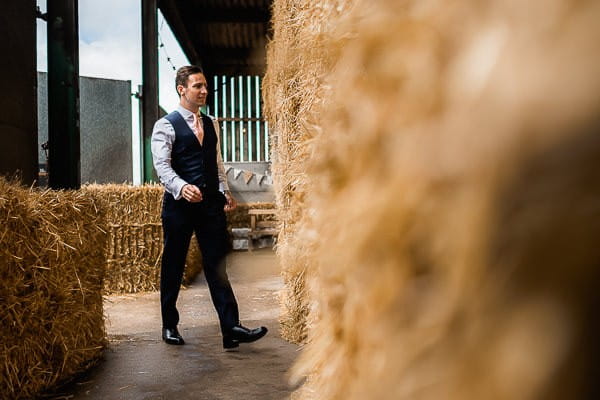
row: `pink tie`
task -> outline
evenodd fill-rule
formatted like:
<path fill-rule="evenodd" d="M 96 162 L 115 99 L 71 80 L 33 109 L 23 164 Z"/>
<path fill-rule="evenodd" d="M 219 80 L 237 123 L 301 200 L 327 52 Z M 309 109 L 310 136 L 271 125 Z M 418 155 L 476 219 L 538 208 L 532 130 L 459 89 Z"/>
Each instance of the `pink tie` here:
<path fill-rule="evenodd" d="M 193 121 L 193 129 L 194 133 L 198 140 L 201 145 L 202 145 L 203 141 L 203 130 L 202 125 L 201 125 L 197 114 L 195 112 L 193 115 L 194 120 Z"/>

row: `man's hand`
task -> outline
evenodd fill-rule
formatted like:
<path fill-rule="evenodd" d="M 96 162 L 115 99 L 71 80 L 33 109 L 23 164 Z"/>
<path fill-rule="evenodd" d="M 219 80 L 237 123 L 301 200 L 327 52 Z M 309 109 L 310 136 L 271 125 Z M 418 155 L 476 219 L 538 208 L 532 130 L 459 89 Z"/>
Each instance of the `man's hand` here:
<path fill-rule="evenodd" d="M 229 191 L 225 191 L 224 194 L 227 201 L 224 207 L 224 211 L 227 212 L 232 211 L 237 207 L 237 203 L 235 199 L 231 194 Z"/>
<path fill-rule="evenodd" d="M 198 187 L 194 185 L 190 184 L 187 184 L 183 186 L 182 191 L 182 198 L 183 198 L 189 202 L 193 203 L 197 203 L 202 201 L 202 193 Z"/>

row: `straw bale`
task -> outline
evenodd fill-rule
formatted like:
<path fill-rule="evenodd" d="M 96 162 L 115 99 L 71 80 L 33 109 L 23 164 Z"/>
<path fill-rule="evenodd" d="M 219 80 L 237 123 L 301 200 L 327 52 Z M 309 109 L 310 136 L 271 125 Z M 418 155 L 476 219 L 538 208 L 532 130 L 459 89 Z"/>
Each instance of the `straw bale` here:
<path fill-rule="evenodd" d="M 107 215 L 109 238 L 106 250 L 106 263 L 105 290 L 106 294 L 117 293 L 131 293 L 158 290 L 160 277 L 160 261 L 162 253 L 163 237 L 160 215 L 164 190 L 160 185 L 149 185 L 137 186 L 113 184 L 106 185 L 87 185 L 81 189 L 91 195 L 102 199 L 109 205 Z M 201 255 L 196 241 L 192 239 L 184 273 L 184 284 L 190 284 L 202 270 Z"/>
<path fill-rule="evenodd" d="M 554 399 L 597 398 L 599 390 L 595 381 L 599 358 L 597 310 L 600 255 L 596 241 L 600 234 L 600 185 L 597 167 L 600 156 L 600 53 L 598 49 L 600 3 L 592 1 L 424 1 L 359 0 L 324 46 L 339 56 L 327 81 L 331 88 L 320 106 L 322 120 L 313 130 L 305 194 L 302 205 L 313 215 L 297 232 L 312 244 L 307 250 L 309 261 L 310 303 L 315 316 L 306 347 L 296 373 L 310 378 L 297 397 L 333 399 Z"/>
<path fill-rule="evenodd" d="M 263 86 L 264 91 L 265 113 L 270 128 L 274 183 L 280 228 L 277 251 L 287 289 L 282 302 L 283 310 L 281 321 L 283 337 L 294 342 L 303 342 L 306 337 L 306 320 L 309 308 L 306 292 L 305 278 L 309 263 L 306 249 L 308 242 L 299 239 L 298 231 L 302 225 L 301 220 L 310 217 L 304 214 L 304 199 L 307 188 L 306 166 L 309 160 L 309 144 L 313 136 L 311 127 L 319 118 L 315 111 L 327 89 L 323 82 L 323 78 L 336 58 L 331 49 L 324 46 L 337 18 L 351 8 L 354 1 L 333 0 L 309 2 L 294 0 L 274 1 L 272 21 L 274 36 L 267 49 L 268 63 Z"/>
<path fill-rule="evenodd" d="M 20 399 L 29 398 L 84 369 L 99 357 L 105 342 L 102 293 L 104 266 L 104 246 L 106 239 L 104 205 L 78 191 L 42 191 L 24 188 L 0 177 L 0 309 L 0 399 Z"/>

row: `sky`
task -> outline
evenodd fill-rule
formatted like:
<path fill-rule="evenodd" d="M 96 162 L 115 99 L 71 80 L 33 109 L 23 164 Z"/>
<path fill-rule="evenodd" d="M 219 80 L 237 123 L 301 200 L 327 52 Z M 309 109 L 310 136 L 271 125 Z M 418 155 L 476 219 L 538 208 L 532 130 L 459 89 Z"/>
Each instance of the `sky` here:
<path fill-rule="evenodd" d="M 142 76 L 141 55 L 141 0 L 79 0 L 79 74 L 83 76 L 125 80 L 131 80 L 132 92 L 136 92 Z M 171 64 L 178 68 L 189 63 L 159 10 L 158 17 L 159 39 L 165 46 L 159 48 L 159 103 L 168 113 L 178 105 L 178 99 L 174 87 L 175 72 Z M 138 111 L 139 101 L 132 96 L 132 104 L 133 184 L 139 184 L 141 179 Z M 37 55 L 39 71 L 47 71 L 47 55 L 46 22 L 37 19 Z M 42 12 L 46 12 L 46 0 L 38 0 L 37 4 Z M 171 63 L 168 62 L 167 57 L 171 58 Z"/>

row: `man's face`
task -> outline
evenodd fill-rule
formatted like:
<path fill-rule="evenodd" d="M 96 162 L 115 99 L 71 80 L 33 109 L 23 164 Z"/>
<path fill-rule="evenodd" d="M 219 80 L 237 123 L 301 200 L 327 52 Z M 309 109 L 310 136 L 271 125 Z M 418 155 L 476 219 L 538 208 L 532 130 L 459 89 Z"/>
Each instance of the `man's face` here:
<path fill-rule="evenodd" d="M 187 86 L 185 87 L 181 85 L 178 86 L 178 89 L 181 95 L 182 100 L 196 106 L 201 107 L 206 104 L 207 96 L 208 92 L 206 79 L 202 73 L 196 73 L 198 74 L 193 74 L 188 77 Z"/>

